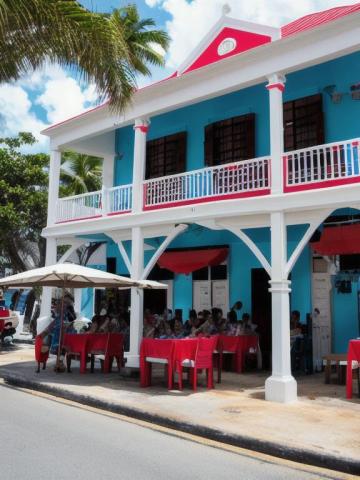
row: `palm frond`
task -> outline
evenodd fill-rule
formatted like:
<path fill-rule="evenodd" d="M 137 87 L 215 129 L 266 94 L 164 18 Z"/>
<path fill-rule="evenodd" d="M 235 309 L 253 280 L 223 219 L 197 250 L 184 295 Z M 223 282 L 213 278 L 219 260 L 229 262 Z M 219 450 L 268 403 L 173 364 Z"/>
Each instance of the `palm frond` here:
<path fill-rule="evenodd" d="M 0 82 L 14 81 L 30 71 L 39 68 L 45 63 L 57 63 L 72 70 L 82 82 L 95 82 L 100 102 L 109 99 L 111 107 L 117 110 L 123 109 L 129 101 L 136 86 L 136 73 L 150 74 L 149 65 L 163 65 L 163 57 L 156 52 L 153 45 L 159 45 L 164 49 L 168 48 L 169 38 L 164 31 L 153 29 L 154 23 L 153 19 L 140 19 L 136 6 L 132 5 L 115 10 L 109 15 L 94 13 L 84 8 L 77 0 L 0 0 Z"/>

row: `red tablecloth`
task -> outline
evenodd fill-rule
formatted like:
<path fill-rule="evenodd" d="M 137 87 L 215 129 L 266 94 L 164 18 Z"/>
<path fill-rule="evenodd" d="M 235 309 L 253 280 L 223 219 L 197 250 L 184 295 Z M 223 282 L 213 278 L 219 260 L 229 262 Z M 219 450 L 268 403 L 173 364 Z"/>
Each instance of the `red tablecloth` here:
<path fill-rule="evenodd" d="M 352 387 L 353 383 L 352 372 L 352 362 L 355 361 L 360 362 L 360 340 L 351 340 L 349 343 L 347 358 L 347 368 L 346 391 L 346 395 L 348 399 L 352 399 Z"/>
<path fill-rule="evenodd" d="M 0 320 L 0 333 L 4 330 L 5 322 L 5 320 L 1 319 Z"/>
<path fill-rule="evenodd" d="M 68 333 L 64 335 L 63 346 L 69 353 L 78 354 L 80 357 L 80 373 L 86 373 L 86 364 L 87 356 L 92 353 L 97 354 L 105 354 L 105 365 L 108 365 L 108 357 L 118 356 L 122 356 L 121 348 L 123 337 L 123 335 L 119 333 L 114 333 L 70 334 Z"/>
<path fill-rule="evenodd" d="M 258 336 L 254 335 L 228 336 L 224 335 L 220 335 L 219 338 L 218 348 L 220 353 L 223 352 L 234 352 L 234 359 L 233 366 L 236 373 L 242 373 L 244 366 L 246 353 L 252 348 L 256 349 L 258 346 Z"/>

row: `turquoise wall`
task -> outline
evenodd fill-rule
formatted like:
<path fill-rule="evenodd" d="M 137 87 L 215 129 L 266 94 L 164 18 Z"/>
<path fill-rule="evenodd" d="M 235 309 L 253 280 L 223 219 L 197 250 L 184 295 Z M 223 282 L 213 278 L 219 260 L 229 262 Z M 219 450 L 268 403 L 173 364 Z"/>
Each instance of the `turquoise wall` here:
<path fill-rule="evenodd" d="M 204 167 L 204 127 L 208 124 L 223 119 L 252 112 L 256 114 L 256 157 L 264 156 L 269 154 L 269 121 L 268 94 L 264 84 L 246 89 L 160 115 L 152 117 L 148 138 L 153 139 L 181 131 L 187 131 L 187 170 L 192 170 Z M 284 97 L 284 101 L 291 100 L 318 93 L 323 93 L 323 102 L 325 118 L 325 141 L 330 142 L 358 137 L 360 133 L 358 125 L 358 120 L 360 113 L 360 101 L 353 101 L 350 96 L 345 94 L 340 104 L 333 104 L 330 97 L 324 90 L 326 86 L 335 85 L 338 92 L 345 93 L 350 93 L 350 86 L 360 80 L 360 52 L 288 75 Z M 134 133 L 131 125 L 117 130 L 116 135 L 116 149 L 117 155 L 114 181 L 116 186 L 132 182 L 132 164 L 134 141 Z"/>
<path fill-rule="evenodd" d="M 169 248 L 179 248 L 218 245 L 229 245 L 230 249 L 228 262 L 229 274 L 229 294 L 230 306 L 240 299 L 244 303 L 244 311 L 251 312 L 251 268 L 261 268 L 261 264 L 245 245 L 232 233 L 225 231 L 213 231 L 193 224 L 188 230 L 172 242 Z M 311 312 L 311 284 L 310 261 L 311 255 L 310 250 L 307 246 L 295 266 L 292 275 L 292 284 L 291 307 L 300 311 L 303 322 L 307 313 Z M 175 275 L 173 304 L 175 308 L 182 308 L 185 317 L 192 306 L 192 275 Z M 269 229 L 253 229 L 246 232 L 254 240 L 266 257 L 270 260 L 270 236 Z M 304 231 L 304 226 L 288 227 L 288 257 L 292 252 Z M 110 242 L 108 246 L 108 256 L 117 257 L 117 274 L 128 274 L 127 270 L 115 244 Z M 162 238 L 146 240 L 146 243 L 157 246 L 161 243 Z M 145 264 L 149 261 L 154 251 L 145 251 Z M 130 254 L 130 242 L 125 242 L 125 247 Z"/>

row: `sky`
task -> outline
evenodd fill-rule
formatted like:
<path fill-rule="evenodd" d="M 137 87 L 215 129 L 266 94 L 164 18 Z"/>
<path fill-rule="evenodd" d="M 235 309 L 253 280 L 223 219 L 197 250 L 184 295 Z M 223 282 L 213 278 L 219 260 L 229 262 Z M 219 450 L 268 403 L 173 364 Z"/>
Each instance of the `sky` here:
<path fill-rule="evenodd" d="M 171 41 L 164 68 L 153 68 L 152 77 L 138 78 L 138 86 L 142 86 L 165 77 L 174 71 L 184 60 L 221 15 L 223 4 L 228 4 L 231 9 L 230 16 L 245 20 L 277 26 L 285 24 L 306 14 L 338 6 L 358 3 L 360 0 L 155 0 L 79 0 L 85 7 L 97 11 L 107 12 L 131 2 L 136 4 L 142 17 L 155 19 L 157 27 L 164 29 L 169 33 Z M 14 136 L 20 131 L 31 131 L 38 141 L 29 151 L 34 152 L 48 152 L 48 139 L 40 134 L 41 130 L 52 124 L 73 116 L 97 104 L 97 100 L 94 85 L 82 85 L 73 74 L 56 65 L 49 65 L 39 71 L 30 72 L 18 82 L 0 85 L 0 124 L 2 136 Z"/>

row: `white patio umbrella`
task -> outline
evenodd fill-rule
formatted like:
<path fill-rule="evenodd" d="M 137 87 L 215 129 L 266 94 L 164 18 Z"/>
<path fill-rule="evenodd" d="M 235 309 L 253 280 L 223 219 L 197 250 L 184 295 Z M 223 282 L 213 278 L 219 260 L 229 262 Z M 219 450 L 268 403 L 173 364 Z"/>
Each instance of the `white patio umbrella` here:
<path fill-rule="evenodd" d="M 134 280 L 99 270 L 74 264 L 66 263 L 61 263 L 40 268 L 30 270 L 0 279 L 0 286 L 11 286 L 20 288 L 37 286 L 54 287 L 62 288 L 63 292 L 61 306 L 61 320 L 59 342 L 59 346 L 57 356 L 57 364 L 58 366 L 61 349 L 61 337 L 63 328 L 64 312 L 64 297 L 66 288 L 87 288 L 96 287 L 119 288 L 123 289 L 135 287 L 142 289 L 166 289 L 167 285 L 153 281 L 145 280 Z"/>

